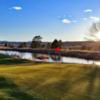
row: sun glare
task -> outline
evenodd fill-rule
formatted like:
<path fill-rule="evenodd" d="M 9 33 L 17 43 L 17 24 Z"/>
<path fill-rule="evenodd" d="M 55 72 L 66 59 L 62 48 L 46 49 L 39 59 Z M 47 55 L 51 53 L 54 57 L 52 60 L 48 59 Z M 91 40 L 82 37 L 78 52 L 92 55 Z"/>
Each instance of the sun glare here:
<path fill-rule="evenodd" d="M 96 37 L 100 39 L 100 33 L 99 31 L 96 35 Z"/>

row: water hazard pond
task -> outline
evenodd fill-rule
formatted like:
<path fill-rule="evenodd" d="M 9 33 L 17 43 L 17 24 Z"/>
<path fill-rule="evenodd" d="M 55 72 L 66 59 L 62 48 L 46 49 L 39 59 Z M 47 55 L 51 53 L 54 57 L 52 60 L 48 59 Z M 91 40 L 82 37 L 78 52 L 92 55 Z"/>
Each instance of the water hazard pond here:
<path fill-rule="evenodd" d="M 39 62 L 58 62 L 67 63 L 71 63 L 86 64 L 91 64 L 95 63 L 96 65 L 100 65 L 100 61 L 87 60 L 85 59 L 70 57 L 65 57 L 58 55 L 58 56 L 46 54 L 32 53 L 21 52 L 13 51 L 8 51 L 0 50 L 0 54 L 3 54 L 8 55 L 14 57 L 21 58 L 22 59 L 26 59 Z"/>

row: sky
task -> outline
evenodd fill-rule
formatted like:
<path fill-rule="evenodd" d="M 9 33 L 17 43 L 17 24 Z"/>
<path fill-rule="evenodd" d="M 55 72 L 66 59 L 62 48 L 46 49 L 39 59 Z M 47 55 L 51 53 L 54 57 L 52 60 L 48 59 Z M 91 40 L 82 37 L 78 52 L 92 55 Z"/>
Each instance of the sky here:
<path fill-rule="evenodd" d="M 88 33 L 88 30 L 91 24 L 100 20 L 100 0 L 0 0 L 0 40 L 3 41 L 5 40 L 10 41 L 31 41 L 34 36 L 38 35 L 42 36 L 44 42 L 45 41 L 52 41 L 55 39 L 60 39 L 64 41 L 79 41 L 84 40 L 85 35 Z"/>

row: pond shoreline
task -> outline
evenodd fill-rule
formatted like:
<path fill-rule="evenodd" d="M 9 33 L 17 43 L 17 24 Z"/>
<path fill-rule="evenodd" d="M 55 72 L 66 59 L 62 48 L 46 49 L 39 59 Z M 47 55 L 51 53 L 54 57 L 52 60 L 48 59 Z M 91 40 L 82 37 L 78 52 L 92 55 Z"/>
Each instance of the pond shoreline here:
<path fill-rule="evenodd" d="M 0 48 L 0 50 L 9 51 L 13 51 L 22 52 L 26 53 L 24 52 L 31 53 L 36 53 L 45 54 L 54 55 L 58 55 L 66 57 L 73 57 L 80 58 L 88 60 L 95 60 L 100 61 L 100 51 L 83 51 L 77 50 L 73 51 L 75 50 L 68 51 L 70 50 L 67 51 L 55 52 L 55 50 L 42 50 L 36 49 L 38 50 L 34 49 L 17 49 L 13 48 L 15 49 L 9 48 Z"/>

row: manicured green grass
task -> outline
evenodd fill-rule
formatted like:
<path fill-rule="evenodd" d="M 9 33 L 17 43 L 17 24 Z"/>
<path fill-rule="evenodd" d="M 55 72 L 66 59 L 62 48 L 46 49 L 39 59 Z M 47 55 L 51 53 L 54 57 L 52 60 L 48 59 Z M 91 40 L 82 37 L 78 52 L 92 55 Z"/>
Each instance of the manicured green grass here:
<path fill-rule="evenodd" d="M 1 55 L 0 56 L 0 100 L 100 100 L 100 70 L 99 66 L 91 65 L 71 64 L 51 63 L 37 63 L 25 60 L 15 59 L 12 58 L 7 56 Z"/>

